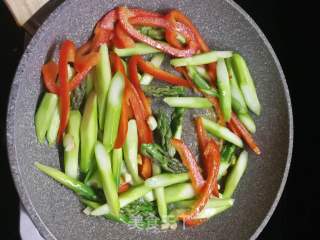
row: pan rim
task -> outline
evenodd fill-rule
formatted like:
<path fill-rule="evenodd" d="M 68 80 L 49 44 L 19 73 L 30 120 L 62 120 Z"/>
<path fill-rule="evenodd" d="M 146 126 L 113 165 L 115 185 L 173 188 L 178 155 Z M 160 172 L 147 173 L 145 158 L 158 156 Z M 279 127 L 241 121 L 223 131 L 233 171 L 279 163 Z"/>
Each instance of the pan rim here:
<path fill-rule="evenodd" d="M 15 117 L 16 102 L 20 86 L 20 77 L 18 77 L 24 73 L 24 65 L 27 63 L 28 57 L 35 45 L 40 39 L 42 31 L 48 25 L 59 15 L 59 13 L 72 4 L 72 0 L 67 0 L 60 4 L 49 16 L 37 31 L 28 45 L 20 61 L 11 86 L 8 104 L 7 113 L 6 130 L 7 128 L 7 148 L 8 156 L 11 172 L 20 200 L 27 211 L 33 223 L 34 223 L 41 235 L 47 239 L 57 239 L 43 221 L 33 205 L 28 192 L 23 183 L 21 176 L 20 167 L 16 155 L 16 146 L 14 145 L 15 133 L 15 129 L 13 124 L 9 124 L 14 121 Z M 252 18 L 236 3 L 232 0 L 223 0 L 227 3 L 244 17 L 254 29 L 271 55 L 274 62 L 279 73 L 287 105 L 289 130 L 287 156 L 286 163 L 279 188 L 272 204 L 264 218 L 258 227 L 249 239 L 256 239 L 268 223 L 278 204 L 282 195 L 287 180 L 291 162 L 293 145 L 294 131 L 292 107 L 289 91 L 285 76 L 280 63 L 270 43 L 262 31 Z"/>

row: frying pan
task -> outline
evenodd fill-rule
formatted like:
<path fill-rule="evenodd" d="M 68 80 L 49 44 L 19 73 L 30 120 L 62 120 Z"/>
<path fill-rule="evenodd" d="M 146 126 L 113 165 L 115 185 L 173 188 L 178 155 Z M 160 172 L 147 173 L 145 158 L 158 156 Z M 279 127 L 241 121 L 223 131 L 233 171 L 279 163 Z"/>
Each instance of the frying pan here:
<path fill-rule="evenodd" d="M 7 143 L 12 174 L 21 200 L 39 231 L 47 239 L 194 239 L 255 239 L 266 225 L 278 202 L 284 187 L 288 173 L 292 151 L 293 133 L 292 112 L 288 90 L 283 72 L 275 53 L 266 38 L 256 24 L 237 4 L 229 0 L 176 1 L 166 0 L 149 1 L 145 0 L 130 1 L 120 0 L 111 1 L 99 0 L 66 0 L 55 10 L 38 30 L 27 47 L 17 70 L 11 89 L 7 120 Z M 240 52 L 247 60 L 256 84 L 258 95 L 262 104 L 262 115 L 255 119 L 257 127 L 256 139 L 262 150 L 262 156 L 257 156 L 250 153 L 248 167 L 234 196 L 236 201 L 233 208 L 194 229 L 184 229 L 180 227 L 174 231 L 139 230 L 126 225 L 84 215 L 81 211 L 83 207 L 76 196 L 66 189 L 36 170 L 33 164 L 36 161 L 59 168 L 59 156 L 57 148 L 52 148 L 37 143 L 34 127 L 34 115 L 39 98 L 43 91 L 40 70 L 43 63 L 54 54 L 61 40 L 68 38 L 74 40 L 78 45 L 89 37 L 96 22 L 104 13 L 119 5 L 125 5 L 163 11 L 172 8 L 180 9 L 190 17 L 213 49 L 229 49 Z M 194 151 L 192 118 L 195 113 L 191 112 L 187 115 L 184 137 Z"/>

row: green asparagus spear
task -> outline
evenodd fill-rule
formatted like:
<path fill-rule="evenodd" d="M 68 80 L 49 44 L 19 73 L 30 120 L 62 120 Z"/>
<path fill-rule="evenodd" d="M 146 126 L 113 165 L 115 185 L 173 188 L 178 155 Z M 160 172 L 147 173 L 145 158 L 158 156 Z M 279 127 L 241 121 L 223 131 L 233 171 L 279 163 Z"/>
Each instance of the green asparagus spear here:
<path fill-rule="evenodd" d="M 126 57 L 134 55 L 143 55 L 148 54 L 161 52 L 159 50 L 152 47 L 146 44 L 142 43 L 135 43 L 135 46 L 131 48 L 115 48 L 114 51 L 118 56 L 122 57 Z"/>
<path fill-rule="evenodd" d="M 105 115 L 104 131 L 103 138 L 103 142 L 108 152 L 112 150 L 115 141 L 117 136 L 120 118 L 121 114 L 122 98 L 125 83 L 124 82 L 124 78 L 122 74 L 117 72 L 112 79 L 109 92 L 108 94 L 106 106 L 107 108 L 105 112 L 106 116 Z"/>
<path fill-rule="evenodd" d="M 236 163 L 226 181 L 225 187 L 223 195 L 224 198 L 228 198 L 232 197 L 233 194 L 241 178 L 244 173 L 247 166 L 248 158 L 248 153 L 245 151 L 243 151 L 240 155 Z"/>
<path fill-rule="evenodd" d="M 141 153 L 147 157 L 149 157 L 153 161 L 159 164 L 163 170 L 168 172 L 175 173 L 180 173 L 187 172 L 187 170 L 180 160 L 177 159 L 169 156 L 169 154 L 164 151 L 159 145 L 155 144 L 142 144 L 141 147 Z"/>
<path fill-rule="evenodd" d="M 241 139 L 227 128 L 220 125 L 214 122 L 202 117 L 201 119 L 206 130 L 213 135 L 220 138 L 232 143 L 239 147 L 243 147 L 243 143 Z"/>
<path fill-rule="evenodd" d="M 99 61 L 96 67 L 96 78 L 94 84 L 95 82 L 95 90 L 97 93 L 98 111 L 99 123 L 100 129 L 103 129 L 105 125 L 105 114 L 107 97 L 109 88 L 111 81 L 111 70 L 108 51 L 108 48 L 106 44 L 102 44 L 100 47 L 99 51 L 99 55 L 100 55 Z"/>
<path fill-rule="evenodd" d="M 238 54 L 234 54 L 232 58 L 232 65 L 241 90 L 246 103 L 249 109 L 256 114 L 259 115 L 261 111 L 261 106 L 259 101 L 257 95 L 254 83 L 246 63 L 244 59 Z"/>
<path fill-rule="evenodd" d="M 136 121 L 131 119 L 128 123 L 128 130 L 126 139 L 125 143 L 123 147 L 124 158 L 126 166 L 132 177 L 135 185 L 141 184 L 143 181 L 140 177 L 138 173 L 138 162 L 137 158 L 138 148 L 138 135 Z"/>
<path fill-rule="evenodd" d="M 148 180 L 145 180 L 145 185 L 151 188 L 165 187 L 173 184 L 185 182 L 189 180 L 189 174 L 187 173 L 171 174 L 173 173 L 164 173 L 159 175 L 146 179 Z"/>
<path fill-rule="evenodd" d="M 179 58 L 171 59 L 170 64 L 176 67 L 191 65 L 201 65 L 210 63 L 215 62 L 219 59 L 217 58 L 227 58 L 232 56 L 232 52 L 230 51 L 212 51 L 210 52 L 204 53 L 192 56 L 193 57 Z"/>
<path fill-rule="evenodd" d="M 178 184 L 172 185 L 165 188 L 164 193 L 165 191 L 165 198 L 167 203 L 171 203 L 183 200 L 190 199 L 194 198 L 196 195 L 196 193 L 193 188 L 191 183 L 180 183 Z"/>
<path fill-rule="evenodd" d="M 142 88 L 146 95 L 156 97 L 168 97 L 173 96 L 171 97 L 181 96 L 185 96 L 186 94 L 186 88 L 181 86 L 163 86 L 163 87 L 144 85 L 146 86 L 142 86 Z"/>
<path fill-rule="evenodd" d="M 113 149 L 112 152 L 112 169 L 113 175 L 115 179 L 115 181 L 117 188 L 119 187 L 120 183 L 121 170 L 123 162 L 123 153 L 122 148 L 117 148 L 119 149 Z"/>
<path fill-rule="evenodd" d="M 51 119 L 49 127 L 47 131 L 46 137 L 48 142 L 50 146 L 56 144 L 58 131 L 59 130 L 60 122 L 60 116 L 58 104 L 55 108 L 52 119 Z"/>
<path fill-rule="evenodd" d="M 100 175 L 100 179 L 102 183 L 104 193 L 107 200 L 108 204 L 109 205 L 111 214 L 116 217 L 119 217 L 120 213 L 120 206 L 118 196 L 118 189 L 115 183 L 114 178 L 112 173 L 111 160 L 110 153 L 107 152 L 104 146 L 104 145 L 99 142 L 97 142 L 95 146 L 95 154 L 98 170 Z"/>
<path fill-rule="evenodd" d="M 219 98 L 221 105 L 221 109 L 225 120 L 228 121 L 230 120 L 232 111 L 231 106 L 231 93 L 229 77 L 226 65 L 223 59 L 218 59 L 217 64 L 217 83 L 219 94 Z"/>
<path fill-rule="evenodd" d="M 85 106 L 80 128 L 80 151 L 81 155 L 80 160 L 80 169 L 82 173 L 87 173 L 92 163 L 92 159 L 94 154 L 94 147 L 97 140 L 98 127 L 97 110 L 97 96 L 95 92 L 92 92 L 88 97 Z"/>
<path fill-rule="evenodd" d="M 166 103 L 171 107 L 175 107 L 194 108 L 211 108 L 212 106 L 211 102 L 206 98 L 200 97 L 167 97 L 162 100 Z"/>
<path fill-rule="evenodd" d="M 161 187 L 154 189 L 154 194 L 157 201 L 158 211 L 162 221 L 162 223 L 166 223 L 167 221 L 167 205 L 165 197 L 164 187 Z M 158 175 L 161 173 L 161 169 L 160 166 L 154 163 L 153 164 L 153 175 Z"/>
<path fill-rule="evenodd" d="M 44 143 L 46 133 L 50 125 L 51 120 L 58 103 L 58 99 L 57 95 L 50 93 L 45 93 L 45 94 L 36 113 L 35 118 L 35 125 L 36 133 L 38 140 L 40 143 Z"/>
<path fill-rule="evenodd" d="M 69 176 L 76 179 L 78 178 L 78 161 L 80 137 L 79 135 L 80 133 L 81 113 L 78 110 L 74 110 L 70 112 L 69 119 L 68 127 L 66 133 L 72 136 L 73 142 L 74 145 L 72 149 L 65 148 L 64 151 L 64 160 L 65 174 Z"/>
<path fill-rule="evenodd" d="M 51 177 L 55 180 L 73 191 L 78 194 L 78 195 L 87 199 L 95 201 L 98 200 L 98 197 L 94 191 L 88 186 L 77 180 L 66 175 L 62 172 L 54 168 L 35 162 L 35 167 L 36 165 L 37 169 Z"/>

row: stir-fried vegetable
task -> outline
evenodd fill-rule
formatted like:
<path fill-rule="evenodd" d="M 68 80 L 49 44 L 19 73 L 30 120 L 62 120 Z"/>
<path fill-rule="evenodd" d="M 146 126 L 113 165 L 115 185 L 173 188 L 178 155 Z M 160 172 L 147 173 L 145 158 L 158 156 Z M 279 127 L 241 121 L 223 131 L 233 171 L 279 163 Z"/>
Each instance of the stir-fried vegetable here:
<path fill-rule="evenodd" d="M 243 141 L 257 154 L 262 153 L 251 133 L 255 133 L 256 126 L 248 110 L 260 115 L 261 109 L 254 83 L 246 63 L 242 56 L 231 51 L 213 51 L 202 37 L 199 31 L 189 18 L 180 11 L 173 9 L 164 14 L 140 9 L 120 6 L 106 13 L 96 24 L 91 38 L 77 49 L 72 40 L 63 40 L 59 50 L 59 57 L 57 63 L 51 60 L 44 64 L 41 71 L 44 84 L 48 92 L 44 96 L 35 115 L 35 129 L 39 143 L 44 143 L 46 137 L 49 145 L 60 144 L 63 138 L 63 151 L 64 173 L 54 168 L 37 163 L 34 164 L 39 170 L 75 192 L 86 207 L 83 211 L 87 216 L 102 216 L 106 219 L 134 225 L 143 229 L 157 227 L 164 229 L 176 229 L 178 220 L 182 220 L 185 226 L 195 227 L 205 222 L 210 218 L 233 206 L 234 202 L 231 198 L 245 171 L 249 154 L 243 150 L 239 156 L 236 150 L 243 147 Z M 194 121 L 199 152 L 196 156 L 191 152 L 196 146 L 188 141 L 194 130 L 187 121 L 184 126 L 184 115 L 188 109 L 187 120 Z M 162 69 L 162 62 L 167 58 L 166 54 L 171 56 L 170 62 L 176 72 Z M 200 114 L 211 108 L 214 112 L 211 120 Z M 154 80 L 161 80 L 162 84 L 149 85 Z M 167 104 L 158 110 L 160 100 Z"/>
<path fill-rule="evenodd" d="M 80 135 L 81 113 L 78 111 L 71 111 L 70 114 L 69 120 L 66 137 L 69 134 L 72 138 L 73 145 L 72 148 L 65 147 L 64 152 L 64 160 L 65 174 L 69 176 L 76 179 L 78 178 L 78 171 L 79 155 Z"/>
<path fill-rule="evenodd" d="M 184 96 L 186 93 L 186 89 L 185 87 L 177 86 L 169 86 L 159 87 L 153 86 L 147 85 L 149 86 L 143 86 L 142 88 L 146 95 L 156 97 L 161 97 L 180 96 Z"/>
<path fill-rule="evenodd" d="M 46 93 L 43 98 L 37 111 L 35 117 L 35 124 L 36 134 L 39 142 L 42 143 L 45 141 L 45 136 L 48 129 L 49 128 L 51 119 L 52 119 L 53 115 L 58 103 L 58 99 L 57 95 L 49 93 Z"/>
<path fill-rule="evenodd" d="M 80 131 L 80 151 L 81 155 L 80 160 L 80 171 L 86 174 L 91 166 L 94 153 L 94 147 L 97 140 L 98 130 L 97 106 L 97 94 L 93 91 L 88 97 L 84 110 L 83 117 L 81 122 Z"/>
<path fill-rule="evenodd" d="M 161 168 L 165 171 L 173 173 L 182 173 L 187 171 L 181 161 L 175 158 L 169 156 L 169 154 L 162 149 L 158 144 L 142 144 L 141 147 L 141 153 L 146 156 L 148 157 L 161 166 Z"/>

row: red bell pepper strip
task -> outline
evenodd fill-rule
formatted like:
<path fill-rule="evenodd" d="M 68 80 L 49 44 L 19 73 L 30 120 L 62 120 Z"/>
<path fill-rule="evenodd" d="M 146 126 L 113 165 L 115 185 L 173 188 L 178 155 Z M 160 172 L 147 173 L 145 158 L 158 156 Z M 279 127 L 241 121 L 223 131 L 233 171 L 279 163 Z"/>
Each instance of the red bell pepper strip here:
<path fill-rule="evenodd" d="M 127 33 L 122 27 L 120 23 L 119 22 L 116 24 L 115 31 L 115 35 L 119 41 L 118 44 L 120 44 L 120 48 L 127 48 L 134 47 L 135 43 L 134 41 Z"/>
<path fill-rule="evenodd" d="M 198 226 L 202 224 L 208 220 L 207 218 L 203 218 L 199 219 L 190 219 L 185 221 L 184 224 L 189 227 L 194 227 Z"/>
<path fill-rule="evenodd" d="M 124 182 L 126 183 L 123 183 L 119 186 L 118 193 L 122 193 L 127 191 L 130 187 L 130 184 L 128 182 Z"/>
<path fill-rule="evenodd" d="M 143 59 L 139 56 L 133 56 L 129 59 L 128 66 L 128 70 L 130 79 L 140 98 L 143 104 L 146 115 L 146 118 L 152 115 L 152 112 L 151 107 L 140 85 L 140 82 L 138 76 L 138 71 L 137 66 L 140 59 L 142 60 Z"/>
<path fill-rule="evenodd" d="M 218 144 L 212 139 L 210 139 L 204 152 L 205 161 L 207 162 L 207 168 L 206 170 L 208 174 L 207 181 L 209 181 L 210 172 L 212 169 L 214 177 L 213 178 L 213 187 L 212 194 L 217 197 L 219 197 L 218 182 L 218 177 L 220 162 L 220 153 Z"/>
<path fill-rule="evenodd" d="M 96 27 L 100 27 L 107 30 L 113 30 L 115 24 L 118 19 L 118 15 L 116 10 L 111 10 L 100 19 L 102 20 L 99 20 L 96 26 Z M 159 17 L 162 15 L 156 12 L 148 11 L 142 9 L 136 8 L 131 8 L 130 10 L 133 14 L 135 16 L 142 16 Z"/>
<path fill-rule="evenodd" d="M 157 79 L 161 80 L 167 83 L 169 83 L 175 85 L 188 87 L 192 87 L 192 86 L 189 81 L 169 73 L 159 68 L 154 67 L 150 62 L 145 62 L 141 56 L 135 56 L 136 59 L 139 67 L 142 71 L 151 75 Z"/>
<path fill-rule="evenodd" d="M 200 32 L 198 30 L 193 24 L 191 20 L 180 11 L 176 10 L 172 10 L 164 17 L 172 24 L 173 24 L 177 22 L 181 22 L 182 23 L 191 29 L 194 34 L 197 41 L 200 47 L 200 48 L 203 52 L 207 52 L 211 50 L 210 49 L 207 44 L 201 36 Z M 176 47 L 181 46 L 176 37 L 176 33 L 171 31 L 166 30 L 166 40 L 171 44 Z M 216 74 L 216 63 L 210 63 L 212 64 L 208 64 L 208 73 L 210 77 L 211 81 L 213 85 L 215 84 Z"/>
<path fill-rule="evenodd" d="M 108 44 L 113 34 L 112 30 L 107 30 L 100 27 L 96 27 L 95 32 L 94 30 L 94 35 L 91 44 L 91 51 L 96 51 L 102 44 L 106 43 Z"/>
<path fill-rule="evenodd" d="M 188 169 L 192 185 L 196 192 L 200 192 L 205 182 L 195 159 L 193 155 L 189 149 L 181 140 L 175 139 L 171 139 L 171 142 L 173 146 L 177 151 L 178 152 L 183 163 L 186 167 Z"/>
<path fill-rule="evenodd" d="M 59 92 L 60 100 L 60 124 L 58 132 L 58 141 L 60 144 L 65 130 L 67 126 L 70 108 L 70 98 L 69 94 L 68 77 L 68 68 L 67 70 L 68 61 L 74 59 L 75 51 L 75 47 L 74 43 L 68 40 L 65 40 L 62 44 L 60 49 L 59 66 L 58 65 L 59 70 L 60 88 Z"/>
<path fill-rule="evenodd" d="M 50 61 L 42 66 L 42 73 L 45 86 L 46 87 L 48 91 L 53 93 L 58 94 L 59 88 L 59 87 L 56 83 L 56 81 L 58 73 L 58 66 L 55 62 L 51 61 Z"/>
<path fill-rule="evenodd" d="M 261 151 L 252 136 L 248 131 L 243 125 L 234 113 L 232 113 L 232 118 L 231 116 L 230 124 L 233 125 L 233 126 L 248 145 L 257 155 L 261 155 Z"/>
<path fill-rule="evenodd" d="M 130 104 L 134 117 L 136 120 L 138 130 L 139 144 L 146 143 L 152 143 L 153 141 L 153 137 L 151 129 L 149 127 L 146 122 L 146 115 L 144 111 L 144 107 L 135 88 L 131 85 L 130 91 L 131 91 L 130 97 L 129 100 Z"/>
<path fill-rule="evenodd" d="M 206 96 L 209 101 L 210 101 L 214 108 L 218 119 L 218 123 L 223 126 L 225 126 L 225 122 L 222 111 L 220 106 L 219 101 L 216 97 L 208 96 Z"/>
<path fill-rule="evenodd" d="M 204 155 L 212 160 L 207 162 L 211 163 L 211 165 L 208 170 L 208 177 L 199 197 L 195 203 L 191 210 L 181 214 L 177 217 L 181 220 L 185 222 L 192 219 L 194 217 L 203 210 L 209 199 L 212 192 L 213 192 L 217 185 L 217 177 L 219 169 L 220 157 L 219 149 L 218 148 L 217 143 L 216 145 L 214 141 L 209 141 L 206 148 Z"/>
<path fill-rule="evenodd" d="M 195 123 L 197 136 L 199 147 L 201 157 L 203 161 L 203 167 L 204 173 L 203 171 L 205 178 L 208 175 L 207 170 L 209 166 L 209 163 L 207 162 L 208 158 L 205 158 L 204 153 L 207 145 L 209 141 L 209 139 L 203 125 L 202 121 L 200 117 L 198 117 L 195 119 Z"/>
<path fill-rule="evenodd" d="M 87 69 L 91 69 L 94 66 L 99 62 L 99 53 L 93 51 L 85 55 L 79 55 L 77 54 L 74 65 L 76 71 L 79 72 L 83 72 L 87 70 Z"/>
<path fill-rule="evenodd" d="M 152 175 L 152 163 L 150 159 L 144 156 L 142 156 L 142 164 L 137 166 L 139 167 L 139 173 L 141 177 L 145 180 L 151 177 Z"/>
<path fill-rule="evenodd" d="M 234 124 L 233 122 L 228 122 L 227 125 L 228 128 L 235 134 L 239 137 L 241 138 L 241 134 L 238 130 L 238 129 Z"/>
<path fill-rule="evenodd" d="M 173 56 L 182 57 L 186 57 L 191 56 L 196 52 L 196 48 L 180 49 L 175 48 L 169 45 L 153 40 L 153 39 L 142 34 L 137 30 L 134 27 L 129 21 L 129 18 L 134 17 L 134 15 L 128 8 L 124 7 L 119 7 L 118 10 L 119 20 L 122 26 L 128 33 L 130 35 L 135 39 L 145 43 L 151 46 L 169 54 Z"/>

